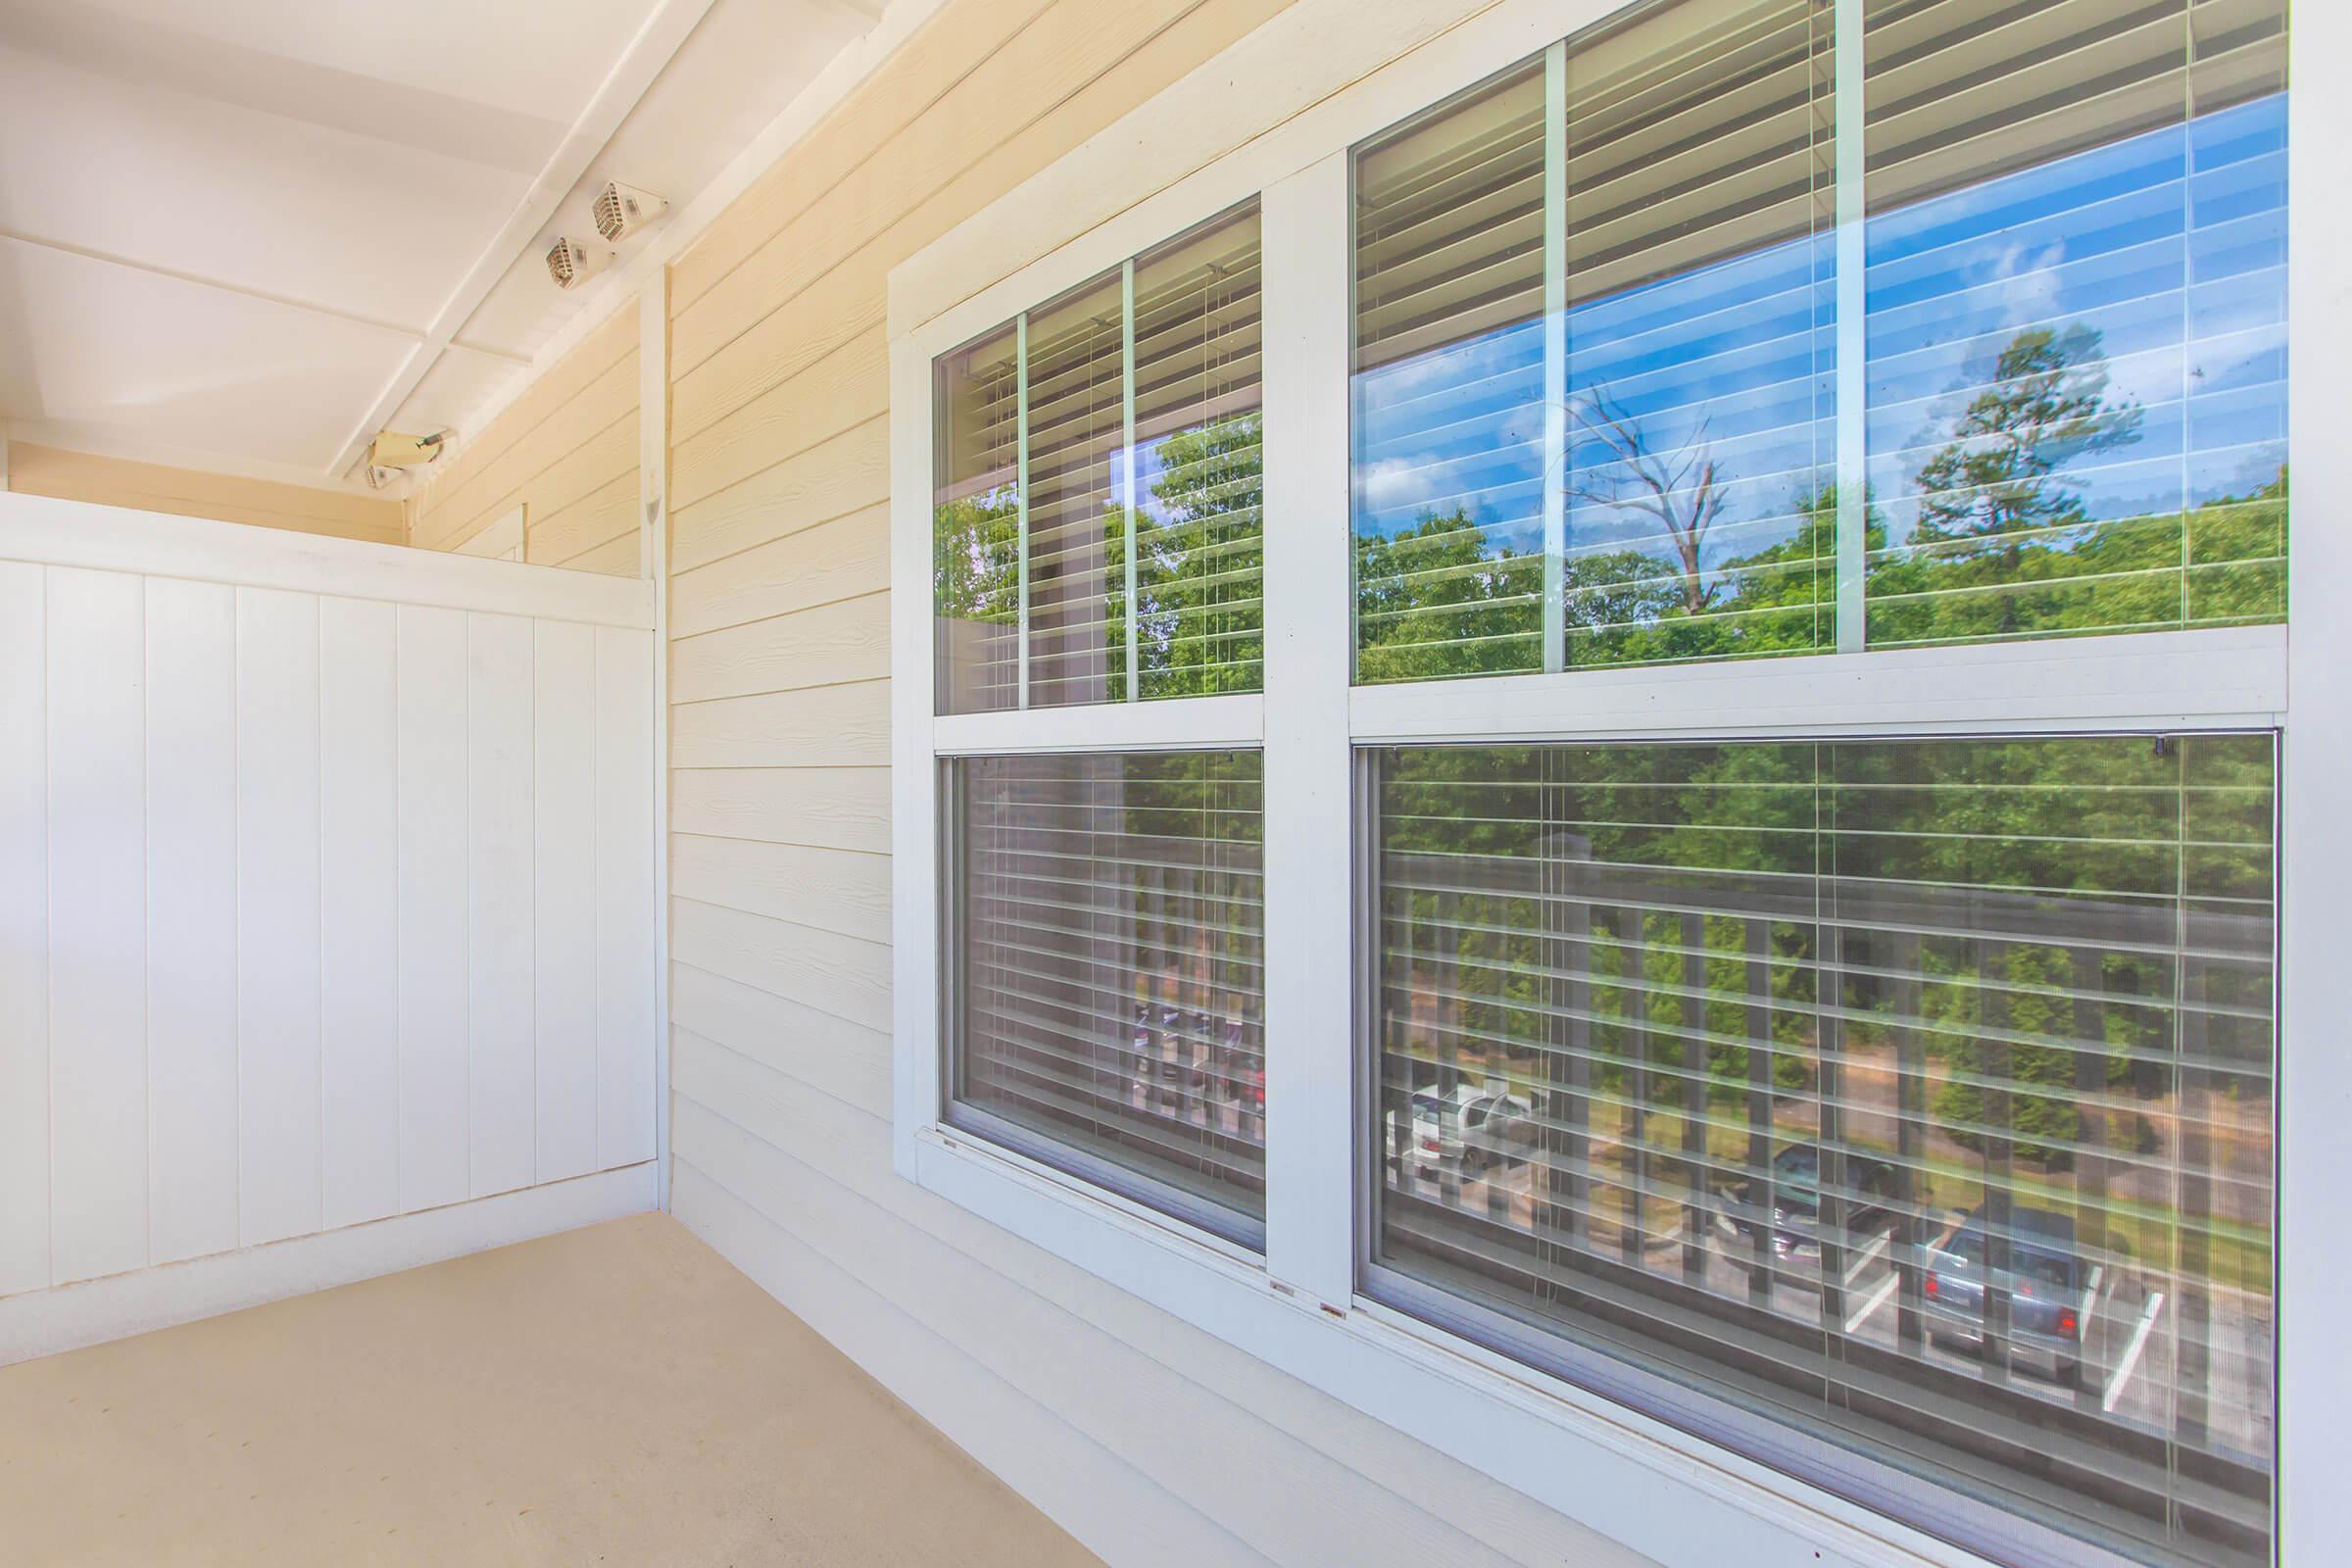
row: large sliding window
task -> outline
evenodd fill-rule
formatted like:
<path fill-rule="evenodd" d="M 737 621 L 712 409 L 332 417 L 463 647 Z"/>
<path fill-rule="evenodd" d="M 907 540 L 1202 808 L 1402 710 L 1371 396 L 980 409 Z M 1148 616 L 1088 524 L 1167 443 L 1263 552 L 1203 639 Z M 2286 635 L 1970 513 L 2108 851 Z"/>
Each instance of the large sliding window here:
<path fill-rule="evenodd" d="M 1995 1552 L 2044 1556 L 1966 1518 L 1959 1494 L 2138 1557 L 2253 1565 L 2271 1546 L 2276 886 L 2274 735 L 2160 732 L 2088 706 L 2064 739 L 1986 727 L 1976 739 L 1870 738 L 1913 716 L 1898 700 L 1842 710 L 1791 683 L 1757 693 L 1853 740 L 1694 739 L 1670 690 L 1604 743 L 1559 745 L 1500 722 L 1488 745 L 1360 748 L 1369 1287 L 1381 1299 L 1630 1398 L 1827 1485 Z M 2285 618 L 2285 16 L 2282 0 L 1684 0 L 1636 8 L 1358 147 L 1353 160 L 1354 662 L 1359 685 L 1645 664 L 1795 656 L 2254 625 Z M 1392 704 L 1407 733 L 1438 710 Z"/>
<path fill-rule="evenodd" d="M 1624 1358 L 1658 1379 L 1782 1418 L 1889 1468 L 1962 1485 L 2070 1530 L 2195 1561 L 2263 1561 L 2270 1505 L 2276 763 L 2267 734 L 2044 739 L 1629 744 L 1388 749 L 1369 757 L 1378 1135 L 1375 1290 L 1576 1371 L 1578 1348 Z M 1796 1448 L 1796 1463 L 1832 1487 L 1882 1499 L 1900 1489 L 1846 1459 Z"/>

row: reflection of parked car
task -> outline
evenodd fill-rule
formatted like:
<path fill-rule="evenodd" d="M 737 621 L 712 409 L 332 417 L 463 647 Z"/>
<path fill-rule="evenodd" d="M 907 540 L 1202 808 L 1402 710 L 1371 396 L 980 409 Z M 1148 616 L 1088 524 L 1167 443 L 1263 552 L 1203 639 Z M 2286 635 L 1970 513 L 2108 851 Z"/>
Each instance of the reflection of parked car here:
<path fill-rule="evenodd" d="M 1534 1157 L 1540 1138 L 1532 1102 L 1518 1096 L 1491 1095 L 1465 1107 L 1461 1134 L 1463 1174 L 1476 1177 L 1499 1168 L 1509 1170 L 1526 1164 Z"/>
<path fill-rule="evenodd" d="M 1414 1157 L 1422 1176 L 1434 1176 L 1443 1166 L 1453 1165 L 1464 1175 L 1476 1177 L 1497 1166 L 1508 1168 L 1528 1162 L 1538 1141 L 1533 1105 L 1523 1098 L 1460 1083 L 1446 1095 L 1425 1090 L 1412 1097 Z"/>
<path fill-rule="evenodd" d="M 1726 1187 L 1717 1223 L 1736 1244 L 1733 1260 L 1744 1266 L 1755 1262 L 1758 1232 L 1769 1223 L 1772 1269 L 1793 1283 L 1819 1283 L 1821 1263 L 1822 1149 L 1814 1143 L 1785 1145 L 1773 1157 L 1768 1203 L 1765 1184 L 1751 1177 Z M 1895 1193 L 1895 1168 L 1885 1160 L 1847 1151 L 1836 1195 L 1844 1200 L 1840 1226 L 1844 1247 L 1867 1246 L 1889 1222 L 1888 1204 Z"/>
<path fill-rule="evenodd" d="M 1990 1272 L 1990 1284 L 2007 1291 L 2010 1348 L 2048 1361 L 2053 1378 L 2070 1383 L 2079 1375 L 2082 1330 L 2081 1315 L 2088 1271 L 2077 1246 L 2073 1218 L 2037 1207 L 2017 1206 L 2010 1211 L 2007 1268 Z M 1985 1338 L 1984 1299 L 1990 1236 L 1983 1209 L 1973 1210 L 1949 1236 L 1923 1249 L 1925 1324 L 1932 1339 L 1983 1352 Z"/>

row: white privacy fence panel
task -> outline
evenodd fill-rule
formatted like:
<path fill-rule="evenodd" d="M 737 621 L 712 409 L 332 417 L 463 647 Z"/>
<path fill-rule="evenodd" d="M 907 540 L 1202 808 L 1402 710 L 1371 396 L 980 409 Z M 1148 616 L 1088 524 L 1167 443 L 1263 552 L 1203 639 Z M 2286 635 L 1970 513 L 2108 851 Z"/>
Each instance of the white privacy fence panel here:
<path fill-rule="evenodd" d="M 654 707 L 650 584 L 247 529 L 69 504 L 0 496 L 0 1297 L 224 1252 L 640 1163 L 656 1156 Z"/>

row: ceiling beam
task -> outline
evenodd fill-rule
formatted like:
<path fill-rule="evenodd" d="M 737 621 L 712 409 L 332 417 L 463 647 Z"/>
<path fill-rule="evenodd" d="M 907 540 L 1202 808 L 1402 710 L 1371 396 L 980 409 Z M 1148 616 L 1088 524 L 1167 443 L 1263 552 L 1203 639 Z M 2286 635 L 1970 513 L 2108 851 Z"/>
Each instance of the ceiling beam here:
<path fill-rule="evenodd" d="M 439 360 L 487 296 L 527 248 L 710 8 L 715 0 L 657 0 L 653 11 L 540 171 L 500 230 L 438 312 L 425 334 L 351 432 L 325 470 L 328 479 L 343 479 L 356 467 L 372 440 Z"/>

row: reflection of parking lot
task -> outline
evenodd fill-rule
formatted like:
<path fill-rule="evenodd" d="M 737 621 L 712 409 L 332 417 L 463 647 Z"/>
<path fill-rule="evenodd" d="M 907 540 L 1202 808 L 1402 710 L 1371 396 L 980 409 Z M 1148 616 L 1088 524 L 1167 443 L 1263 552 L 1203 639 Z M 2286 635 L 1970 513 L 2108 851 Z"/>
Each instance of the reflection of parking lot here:
<path fill-rule="evenodd" d="M 1865 1343 L 1974 1381 L 2000 1381 L 2017 1394 L 2078 1408 L 2114 1422 L 2266 1464 L 2273 1449 L 2273 1330 L 2266 1301 L 2256 1310 L 2237 1293 L 2217 1290 L 2208 1301 L 2180 1301 L 2162 1276 L 2093 1268 L 2076 1306 L 2081 1323 L 2080 1371 L 2053 1366 L 2054 1357 L 2026 1348 L 1989 1361 L 1949 1319 L 1940 1340 L 1926 1332 L 1936 1320 L 1921 1298 L 1923 1269 L 1906 1282 L 1890 1220 L 1856 1234 L 1847 1255 L 1837 1258 L 1838 1285 L 1829 1302 L 1806 1267 L 1775 1266 L 1758 1298 L 1755 1253 L 1719 1216 L 1704 1216 L 1695 1278 L 1680 1202 L 1653 1201 L 1651 1222 L 1638 1251 L 1644 1267 L 1661 1278 L 1690 1285 L 1724 1300 L 1823 1329 L 1826 1336 Z M 1405 1192 L 1535 1235 L 1539 1167 L 1524 1164 L 1469 1171 L 1450 1161 L 1407 1162 Z M 1621 1256 L 1621 1235 L 1611 1224 L 1600 1238 L 1610 1258 Z M 1947 1214 L 1929 1240 L 1947 1234 L 1959 1216 Z M 1905 1317 L 1915 1325 L 1906 1345 Z"/>

